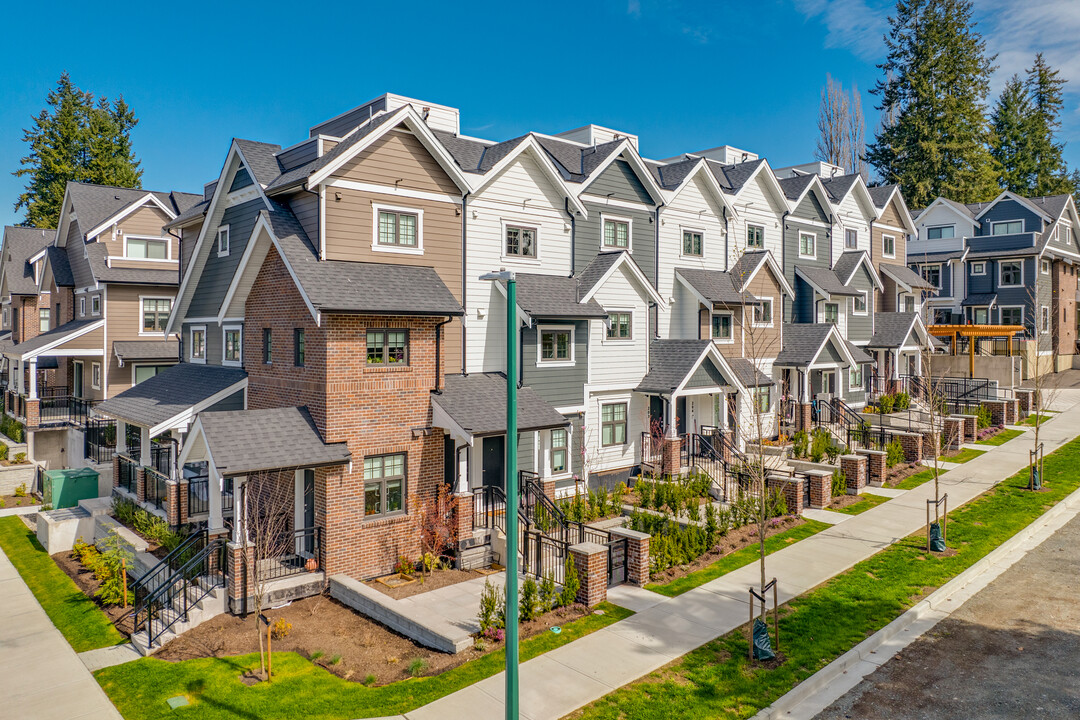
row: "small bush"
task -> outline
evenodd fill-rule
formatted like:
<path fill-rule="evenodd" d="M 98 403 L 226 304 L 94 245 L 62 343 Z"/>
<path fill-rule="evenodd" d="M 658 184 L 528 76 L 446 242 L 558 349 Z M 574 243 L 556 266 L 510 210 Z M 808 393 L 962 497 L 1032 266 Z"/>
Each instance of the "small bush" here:
<path fill-rule="evenodd" d="M 474 649 L 478 652 L 483 652 L 487 649 L 487 644 L 486 640 L 482 637 L 477 637 L 474 641 Z"/>
<path fill-rule="evenodd" d="M 809 452 L 809 436 L 805 430 L 800 430 L 793 435 L 793 455 L 797 458 L 804 458 L 808 456 Z"/>
<path fill-rule="evenodd" d="M 519 600 L 519 621 L 524 622 L 536 619 L 542 612 L 540 604 L 539 588 L 534 578 L 530 576 L 525 579 L 523 583 Z"/>
<path fill-rule="evenodd" d="M 276 640 L 281 640 L 288 636 L 292 628 L 292 624 L 283 618 L 279 618 L 271 625 L 271 637 Z"/>
<path fill-rule="evenodd" d="M 127 576 L 125 570 L 125 563 L 131 563 L 134 555 L 121 545 L 119 536 L 113 530 L 105 540 L 106 550 L 96 559 L 94 573 L 100 584 L 95 594 L 105 605 L 116 605 L 123 602 L 127 583 Z"/>
<path fill-rule="evenodd" d="M 910 398 L 909 394 L 905 392 L 900 392 L 895 397 L 895 408 L 898 410 L 907 410 L 910 406 Z"/>
<path fill-rule="evenodd" d="M 369 687 L 374 686 L 377 680 L 375 674 L 369 674 L 364 677 L 363 684 Z"/>
<path fill-rule="evenodd" d="M 413 677 L 418 677 L 427 669 L 428 665 L 427 661 L 421 658 L 417 658 L 409 663 L 408 670 L 409 674 Z"/>
<path fill-rule="evenodd" d="M 325 653 L 321 651 L 314 651 L 309 655 L 309 659 L 314 662 L 323 657 Z"/>
<path fill-rule="evenodd" d="M 18 452 L 14 457 L 14 464 L 25 464 L 27 461 L 27 454 L 24 452 Z"/>
<path fill-rule="evenodd" d="M 558 600 L 558 596 L 555 582 L 551 573 L 548 573 L 543 579 L 539 587 L 539 599 L 542 612 L 547 612 L 555 608 Z"/>
<path fill-rule="evenodd" d="M 479 611 L 477 616 L 481 632 L 486 632 L 489 628 L 501 627 L 498 612 L 503 591 L 500 587 L 493 585 L 489 580 L 485 580 L 485 584 L 481 594 Z"/>
<path fill-rule="evenodd" d="M 886 452 L 886 465 L 890 469 L 904 462 L 905 456 L 903 446 L 899 438 L 894 438 L 887 447 Z"/>
<path fill-rule="evenodd" d="M 340 663 L 342 659 L 341 655 L 335 655 L 328 661 L 328 665 L 336 665 Z"/>
<path fill-rule="evenodd" d="M 572 558 L 568 556 L 565 561 L 564 572 L 564 584 L 559 597 L 559 605 L 564 607 L 572 605 L 576 600 L 577 594 L 580 587 L 580 582 L 576 568 Z"/>
<path fill-rule="evenodd" d="M 8 445 L 0 443 L 0 460 L 4 460 L 4 461 L 8 460 L 9 453 L 10 449 Z"/>
<path fill-rule="evenodd" d="M 888 414 L 893 412 L 895 403 L 895 398 L 893 395 L 885 394 L 879 398 L 879 404 L 882 414 Z"/>
<path fill-rule="evenodd" d="M 833 497 L 837 497 L 846 494 L 847 487 L 846 474 L 841 470 L 837 470 L 833 472 L 832 479 L 832 487 L 831 492 Z"/>
<path fill-rule="evenodd" d="M 977 409 L 977 425 L 979 429 L 989 428 L 991 425 L 991 413 L 988 407 L 981 405 Z"/>
<path fill-rule="evenodd" d="M 27 488 L 25 483 L 16 487 L 14 491 L 14 496 L 17 497 L 22 498 L 27 496 Z"/>

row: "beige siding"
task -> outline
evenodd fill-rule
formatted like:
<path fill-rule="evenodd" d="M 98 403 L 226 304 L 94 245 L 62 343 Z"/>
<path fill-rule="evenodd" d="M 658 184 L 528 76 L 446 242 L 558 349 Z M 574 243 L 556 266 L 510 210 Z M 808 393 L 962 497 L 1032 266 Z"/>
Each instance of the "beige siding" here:
<path fill-rule="evenodd" d="M 123 235 L 133 235 L 157 237 L 164 236 L 169 240 L 171 257 L 178 257 L 178 247 L 176 238 L 165 233 L 163 227 L 170 219 L 165 213 L 155 206 L 147 205 L 134 212 L 121 220 L 117 225 L 115 240 L 111 229 L 101 233 L 97 238 L 99 242 L 104 242 L 108 248 L 109 256 L 124 257 L 124 250 Z"/>
<path fill-rule="evenodd" d="M 113 343 L 117 341 L 144 340 L 156 340 L 165 339 L 161 334 L 147 335 L 139 335 L 142 321 L 140 297 L 175 297 L 176 289 L 151 286 L 135 286 L 109 285 L 107 292 L 106 323 L 108 345 L 105 349 L 107 354 L 108 380 L 108 393 L 110 398 L 131 387 L 132 373 L 128 364 L 121 368 L 112 349 Z"/>
<path fill-rule="evenodd" d="M 751 360 L 773 359 L 781 351 L 782 288 L 768 268 L 763 268 L 748 285 L 748 291 L 756 297 L 773 299 L 773 327 L 747 327 L 745 333 L 740 333 L 744 338 L 743 356 Z M 745 312 L 748 321 L 752 316 L 752 309 L 748 307 Z"/>
<path fill-rule="evenodd" d="M 460 195 L 460 191 L 438 162 L 415 136 L 405 130 L 397 129 L 392 131 L 347 163 L 335 173 L 334 177 L 396 186 L 400 188 L 455 195 Z"/>
<path fill-rule="evenodd" d="M 873 230 L 873 240 L 871 256 L 875 269 L 879 269 L 882 262 L 902 265 L 906 264 L 906 233 L 900 233 L 895 231 L 882 229 L 880 225 L 886 225 L 896 228 L 903 228 L 904 224 L 901 216 L 896 207 L 895 198 L 885 209 L 882 215 L 875 223 Z M 884 234 L 895 236 L 896 240 L 896 258 L 883 258 L 881 239 Z"/>

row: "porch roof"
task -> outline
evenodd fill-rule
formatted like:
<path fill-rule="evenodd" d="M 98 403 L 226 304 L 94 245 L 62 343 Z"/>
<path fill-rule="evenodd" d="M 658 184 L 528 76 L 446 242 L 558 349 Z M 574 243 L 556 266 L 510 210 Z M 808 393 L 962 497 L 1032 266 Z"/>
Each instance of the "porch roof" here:
<path fill-rule="evenodd" d="M 125 362 L 147 360 L 179 360 L 179 340 L 175 339 L 167 340 L 129 341 L 113 341 L 113 351 L 122 367 Z"/>
<path fill-rule="evenodd" d="M 862 291 L 850 287 L 844 283 L 834 270 L 815 267 L 807 267 L 796 265 L 796 274 L 801 277 L 824 297 L 829 298 L 834 295 L 856 297 L 862 295 Z"/>
<path fill-rule="evenodd" d="M 269 409 L 204 412 L 199 415 L 191 434 L 201 434 L 210 460 L 222 476 L 243 475 L 287 467 L 293 468 L 343 465 L 351 462 L 351 454 L 346 443 L 325 443 L 306 407 L 283 407 Z"/>
<path fill-rule="evenodd" d="M 442 392 L 432 393 L 433 422 L 436 426 L 460 431 L 467 437 L 502 434 L 506 433 L 506 375 L 500 372 L 447 375 Z M 529 386 L 517 388 L 518 430 L 522 432 L 569 426 L 569 421 Z"/>
<path fill-rule="evenodd" d="M 855 344 L 848 340 L 845 340 L 846 345 L 850 353 L 858 364 L 872 363 L 875 360 L 873 356 L 863 348 Z"/>
<path fill-rule="evenodd" d="M 710 362 L 713 370 L 705 369 L 718 388 L 725 385 L 736 385 L 734 374 L 715 348 L 715 344 L 710 339 L 696 339 L 683 340 L 665 339 L 653 341 L 650 345 L 649 356 L 649 370 L 635 389 L 638 392 L 669 395 L 684 387 L 699 368 Z"/>
<path fill-rule="evenodd" d="M 991 306 L 995 304 L 997 300 L 997 295 L 994 293 L 987 293 L 983 294 L 972 294 L 967 296 L 962 300 L 961 305 L 963 307 L 976 306 Z"/>
<path fill-rule="evenodd" d="M 738 378 L 741 384 L 747 387 L 759 387 L 773 384 L 773 380 L 763 372 L 752 362 L 745 358 L 732 358 L 727 361 Z"/>
<path fill-rule="evenodd" d="M 687 284 L 702 298 L 711 303 L 738 305 L 754 302 L 758 299 L 748 292 L 741 292 L 737 289 L 731 273 L 723 271 L 683 268 L 676 268 L 676 274 L 683 282 Z"/>
<path fill-rule="evenodd" d="M 186 423 L 199 411 L 243 388 L 247 377 L 246 372 L 240 368 L 185 363 L 175 365 L 94 407 L 95 413 L 112 417 L 134 424 L 151 428 L 152 434 Z"/>
<path fill-rule="evenodd" d="M 919 322 L 918 314 L 914 312 L 880 312 L 874 314 L 874 323 L 875 331 L 867 346 L 871 348 L 892 349 L 903 347 Z"/>
<path fill-rule="evenodd" d="M 9 335 L 0 340 L 0 353 L 13 357 L 17 357 L 20 361 L 29 361 L 43 354 L 58 355 L 64 355 L 63 345 L 84 335 L 104 327 L 105 321 L 100 318 L 76 320 L 61 325 L 35 337 L 16 344 Z M 92 348 L 95 344 L 100 348 L 100 338 L 97 343 L 88 343 Z M 97 354 L 101 354 L 100 349 Z"/>
<path fill-rule="evenodd" d="M 915 288 L 920 288 L 932 290 L 938 290 L 935 286 L 923 279 L 921 275 L 912 270 L 908 266 L 894 264 L 882 263 L 880 269 L 882 273 L 910 291 Z"/>
<path fill-rule="evenodd" d="M 591 298 L 583 302 L 581 300 L 587 290 L 582 291 L 581 278 L 527 273 L 516 273 L 516 297 L 518 307 L 530 317 L 541 318 L 606 319 L 609 315 L 596 300 Z M 499 283 L 505 290 L 505 282 Z"/>
<path fill-rule="evenodd" d="M 783 325 L 783 347 L 774 362 L 774 366 L 787 367 L 813 367 L 827 344 L 831 341 L 837 354 L 850 364 L 857 364 L 846 341 L 840 334 L 835 325 L 828 323 L 788 323 Z"/>

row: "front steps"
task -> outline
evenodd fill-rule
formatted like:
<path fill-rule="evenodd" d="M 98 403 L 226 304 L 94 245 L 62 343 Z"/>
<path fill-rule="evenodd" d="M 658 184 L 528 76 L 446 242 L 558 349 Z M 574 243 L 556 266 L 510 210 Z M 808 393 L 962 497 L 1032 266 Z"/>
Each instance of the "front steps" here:
<path fill-rule="evenodd" d="M 226 612 L 227 600 L 227 587 L 215 587 L 202 599 L 189 606 L 187 619 L 180 619 L 154 641 L 153 647 L 149 646 L 147 629 L 130 634 L 132 645 L 142 656 L 149 656 L 158 651 L 171 640 L 209 620 Z M 182 608 L 182 597 L 178 595 L 173 601 L 172 606 L 164 608 L 161 612 L 167 622 L 180 617 Z M 200 587 L 188 586 L 186 592 L 193 594 L 204 592 Z"/>

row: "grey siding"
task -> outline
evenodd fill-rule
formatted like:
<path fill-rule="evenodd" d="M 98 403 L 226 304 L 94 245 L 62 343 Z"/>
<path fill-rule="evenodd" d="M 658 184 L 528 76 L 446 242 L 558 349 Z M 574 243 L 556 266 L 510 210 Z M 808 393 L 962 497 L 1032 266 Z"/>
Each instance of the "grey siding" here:
<path fill-rule="evenodd" d="M 1011 220 L 1023 220 L 1025 224 L 1024 232 L 1041 232 L 1043 228 L 1043 221 L 1039 215 L 1013 200 L 1003 200 L 990 209 L 980 220 L 981 224 L 976 231 L 978 235 L 990 235 L 992 223 Z"/>
<path fill-rule="evenodd" d="M 76 288 L 91 286 L 95 281 L 88 261 L 84 255 L 85 244 L 78 229 L 77 223 L 72 223 L 66 243 L 66 247 L 69 263 L 73 276 L 74 283 Z"/>
<path fill-rule="evenodd" d="M 721 386 L 727 384 L 720 371 L 716 367 L 711 359 L 707 358 L 705 362 L 697 368 L 685 386 L 691 388 L 708 388 Z"/>
<path fill-rule="evenodd" d="M 1022 248 L 1029 249 L 1035 246 L 1035 233 L 1025 232 L 1016 234 L 992 236 L 986 236 L 967 239 L 967 245 L 972 252 L 1006 250 Z"/>
<path fill-rule="evenodd" d="M 845 402 L 849 404 L 864 404 L 866 399 L 865 394 L 865 390 L 861 387 L 854 389 L 850 389 L 850 367 L 842 370 L 841 374 L 842 390 L 842 396 Z M 869 370 L 871 367 L 869 364 L 864 366 L 864 373 Z"/>
<path fill-rule="evenodd" d="M 843 356 L 837 349 L 832 341 L 830 341 L 825 346 L 820 354 L 819 354 L 817 362 L 834 362 L 838 363 L 843 361 Z"/>
<path fill-rule="evenodd" d="M 801 306 L 799 313 L 804 312 L 807 300 L 799 296 L 801 291 L 796 287 L 795 266 L 831 268 L 830 228 L 799 222 L 799 218 L 816 220 L 827 223 L 828 219 L 814 195 L 809 194 L 784 222 L 783 248 L 784 276 L 796 291 L 795 301 L 785 297 L 784 304 L 784 322 L 792 322 L 794 303 Z M 815 236 L 816 257 L 812 259 L 799 257 L 799 241 L 800 233 L 809 233 Z M 813 292 L 809 286 L 805 284 L 803 292 Z M 808 300 L 812 306 L 813 301 L 812 297 Z M 795 320 L 799 322 L 806 322 L 809 320 Z"/>
<path fill-rule="evenodd" d="M 278 159 L 285 171 L 287 171 L 312 161 L 317 158 L 317 140 L 314 138 L 301 144 L 283 151 L 278 154 Z"/>
<path fill-rule="evenodd" d="M 240 410 L 244 410 L 244 391 L 240 390 L 212 405 L 205 411 L 217 411 Z"/>
<path fill-rule="evenodd" d="M 194 325 L 199 326 L 206 325 L 206 337 L 207 353 L 206 364 L 217 365 L 222 365 L 223 339 L 222 326 L 212 322 L 205 323 L 184 323 L 181 340 L 182 348 L 182 361 L 188 361 L 190 352 L 189 344 L 190 336 L 190 328 Z"/>
<path fill-rule="evenodd" d="M 518 460 L 517 465 L 519 470 L 532 471 L 538 470 L 534 465 L 534 450 L 536 446 L 536 432 L 526 432 L 524 433 L 519 433 L 518 446 Z"/>
<path fill-rule="evenodd" d="M 240 167 L 234 176 L 233 181 L 230 186 L 229 193 L 243 188 L 252 185 L 253 181 L 248 171 L 245 167 Z"/>
<path fill-rule="evenodd" d="M 610 197 L 652 205 L 653 200 L 647 189 L 627 161 L 619 159 L 614 162 L 599 176 L 589 184 L 585 191 L 590 194 Z"/>
<path fill-rule="evenodd" d="M 852 287 L 867 292 L 867 315 L 857 315 L 853 313 L 854 303 L 853 299 L 846 300 L 848 306 L 847 321 L 847 339 L 854 342 L 869 340 L 873 333 L 874 296 L 875 295 L 873 282 L 863 263 L 850 282 Z"/>
<path fill-rule="evenodd" d="M 816 318 L 814 313 L 816 292 L 807 282 L 800 277 L 795 277 L 793 287 L 795 291 L 795 297 L 793 301 L 785 297 L 785 322 L 806 323 L 816 322 Z"/>
<path fill-rule="evenodd" d="M 554 407 L 578 406 L 584 403 L 584 386 L 588 379 L 588 329 L 586 321 L 577 321 L 572 323 L 575 327 L 575 365 L 571 367 L 537 367 L 537 327 L 525 328 L 522 333 L 522 346 L 521 350 L 524 384 L 530 386 L 539 393 L 542 398 Z M 571 324 L 563 322 L 558 324 L 564 325 Z"/>
<path fill-rule="evenodd" d="M 380 97 L 364 105 L 352 109 L 338 117 L 330 119 L 319 125 L 313 127 L 310 131 L 311 138 L 320 134 L 336 137 L 341 137 L 349 131 L 365 122 L 376 113 L 386 109 L 386 97 Z"/>
<path fill-rule="evenodd" d="M 646 276 L 655 285 L 656 224 L 650 222 L 654 212 L 644 208 L 639 210 L 620 207 L 612 207 L 597 203 L 585 203 L 590 217 L 586 220 L 579 220 L 576 224 L 574 259 L 576 272 L 580 272 L 600 253 L 603 236 L 603 226 L 602 213 L 609 215 L 631 219 L 631 254 Z"/>
<path fill-rule="evenodd" d="M 193 317 L 204 317 L 216 315 L 227 292 L 235 271 L 244 252 L 255 224 L 258 214 L 265 206 L 259 197 L 244 203 L 228 208 L 224 211 L 220 225 L 230 225 L 230 251 L 227 256 L 218 257 L 216 247 L 208 248 L 208 255 L 186 315 Z M 215 237 L 210 235 L 208 241 Z"/>
<path fill-rule="evenodd" d="M 315 247 L 319 247 L 319 196 L 308 192 L 301 192 L 290 196 L 287 200 L 288 205 L 302 226 L 309 239 Z"/>
<path fill-rule="evenodd" d="M 583 458 L 582 453 L 583 431 L 583 418 L 579 413 L 566 416 L 571 423 L 570 436 L 570 467 L 572 475 L 580 477 L 583 475 Z M 569 486 L 573 486 L 575 482 L 571 479 L 557 482 L 557 488 Z"/>

